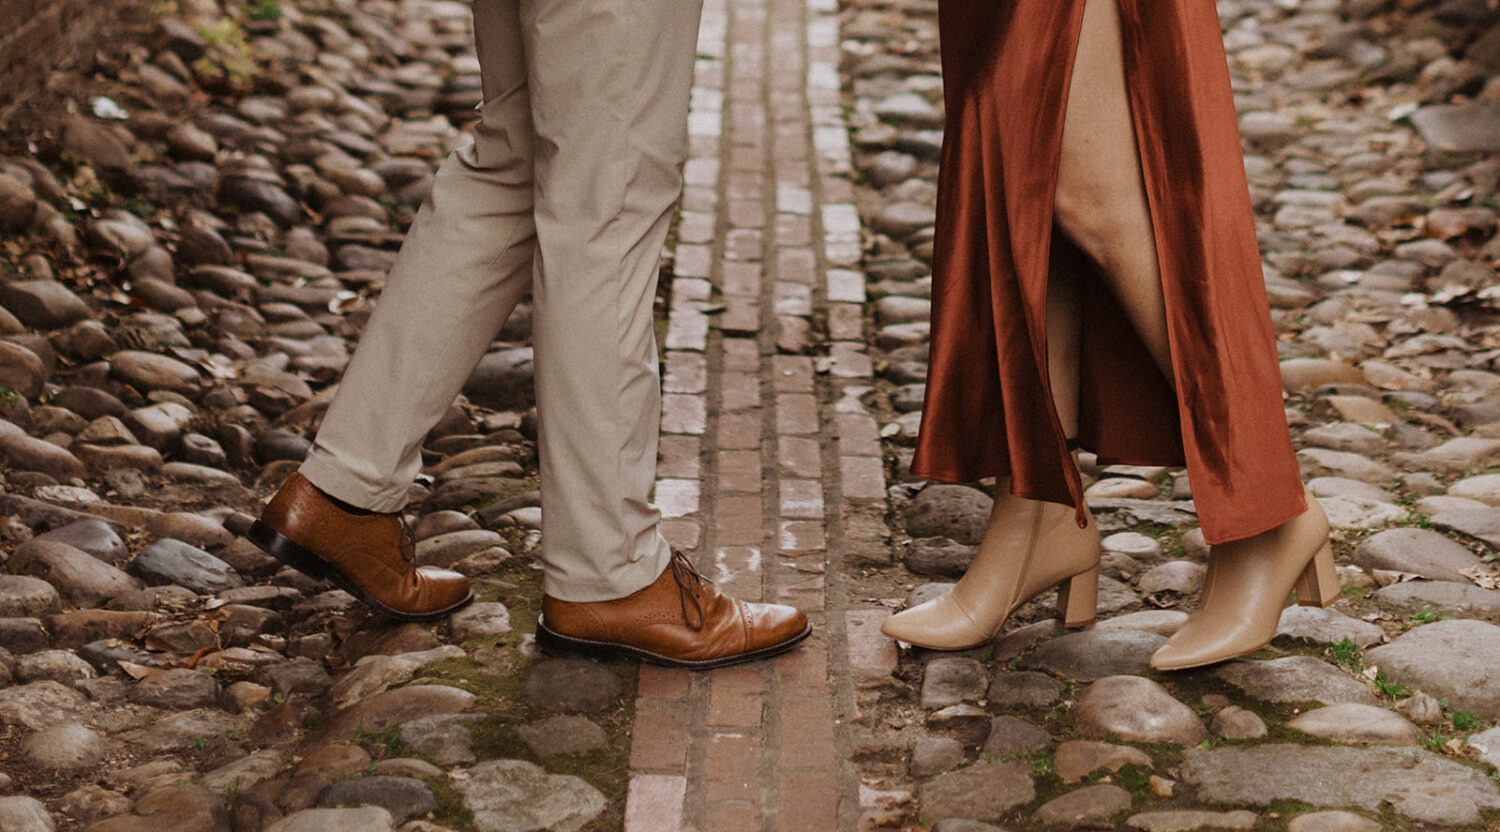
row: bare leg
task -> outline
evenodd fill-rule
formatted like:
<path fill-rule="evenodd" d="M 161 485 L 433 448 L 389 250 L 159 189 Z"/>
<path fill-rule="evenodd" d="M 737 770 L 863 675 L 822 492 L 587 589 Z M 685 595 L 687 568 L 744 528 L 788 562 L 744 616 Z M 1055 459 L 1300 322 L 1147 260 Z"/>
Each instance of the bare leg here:
<path fill-rule="evenodd" d="M 1125 83 L 1119 12 L 1116 0 L 1087 0 L 1069 91 L 1056 192 L 1055 222 L 1095 262 L 1169 382 L 1173 381 L 1159 265 Z"/>

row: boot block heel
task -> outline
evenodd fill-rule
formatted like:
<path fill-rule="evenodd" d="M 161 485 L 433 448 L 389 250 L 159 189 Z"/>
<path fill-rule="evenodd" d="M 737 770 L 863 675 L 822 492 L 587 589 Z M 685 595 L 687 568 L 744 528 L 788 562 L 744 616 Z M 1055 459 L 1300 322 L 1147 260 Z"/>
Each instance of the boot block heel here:
<path fill-rule="evenodd" d="M 1064 628 L 1081 628 L 1093 623 L 1097 616 L 1097 603 L 1099 570 L 1097 566 L 1085 572 L 1065 580 L 1058 588 L 1058 605 Z"/>
<path fill-rule="evenodd" d="M 1335 568 L 1331 543 L 1325 541 L 1298 578 L 1295 590 L 1299 604 L 1305 606 L 1328 607 L 1337 601 L 1341 594 L 1341 588 Z"/>

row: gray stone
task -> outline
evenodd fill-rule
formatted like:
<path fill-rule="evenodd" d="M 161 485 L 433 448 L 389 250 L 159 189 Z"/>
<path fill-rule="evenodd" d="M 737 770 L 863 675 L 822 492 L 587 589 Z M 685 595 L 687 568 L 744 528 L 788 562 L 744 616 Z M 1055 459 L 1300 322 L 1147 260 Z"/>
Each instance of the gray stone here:
<path fill-rule="evenodd" d="M 1054 772 L 1065 783 L 1079 782 L 1094 772 L 1103 771 L 1114 773 L 1129 765 L 1138 769 L 1149 770 L 1154 766 L 1151 757 L 1141 750 L 1132 747 L 1088 740 L 1069 740 L 1059 745 L 1053 757 Z"/>
<path fill-rule="evenodd" d="M 1381 832 L 1382 827 L 1380 823 L 1353 813 L 1342 811 L 1325 811 L 1303 814 L 1293 819 L 1288 828 L 1289 832 Z"/>
<path fill-rule="evenodd" d="M 198 784 L 220 795 L 225 795 L 241 793 L 257 783 L 272 778 L 281 773 L 287 763 L 284 753 L 271 749 L 264 749 L 240 758 L 204 774 Z"/>
<path fill-rule="evenodd" d="M 1284 658 L 1262 661 L 1236 661 L 1216 671 L 1216 675 L 1258 700 L 1276 703 L 1294 703 L 1317 702 L 1328 705 L 1348 702 L 1371 705 L 1378 705 L 1378 699 L 1366 686 L 1332 665 L 1312 656 L 1290 656 Z"/>
<path fill-rule="evenodd" d="M 89 518 L 66 524 L 40 535 L 34 539 L 66 544 L 89 554 L 102 561 L 113 563 L 123 559 L 128 554 L 128 550 L 119 534 L 105 521 L 93 518 Z"/>
<path fill-rule="evenodd" d="M 1163 636 L 1169 636 L 1176 632 L 1187 620 L 1188 614 L 1179 610 L 1145 610 L 1118 616 L 1100 621 L 1095 626 L 1095 630 L 1104 631 L 1131 630 L 1157 634 Z"/>
<path fill-rule="evenodd" d="M 406 777 L 368 776 L 330 784 L 315 799 L 319 806 L 331 808 L 367 806 L 378 806 L 388 811 L 398 824 L 424 816 L 437 809 L 437 802 L 429 786 L 422 781 Z"/>
<path fill-rule="evenodd" d="M 1432 516 L 1431 521 L 1434 528 L 1456 532 L 1482 541 L 1492 550 L 1500 549 L 1500 509 L 1487 508 L 1452 511 L 1446 511 Z"/>
<path fill-rule="evenodd" d="M 505 635 L 511 631 L 509 611 L 502 602 L 478 602 L 451 616 L 450 621 L 451 630 L 454 638 L 460 641 L 481 637 L 489 637 Z"/>
<path fill-rule="evenodd" d="M 1099 823 L 1128 810 L 1132 803 L 1131 795 L 1124 788 L 1111 784 L 1096 784 L 1069 792 L 1042 805 L 1033 816 L 1034 820 L 1044 825 L 1055 826 L 1093 828 Z"/>
<path fill-rule="evenodd" d="M 1101 630 L 1093 629 L 1066 635 L 1043 643 L 1036 648 L 1029 657 L 1031 662 L 1047 670 L 1078 681 L 1092 681 L 1106 677 L 1142 673 L 1149 667 L 1149 657 L 1167 640 L 1160 635 L 1134 630 Z"/>
<path fill-rule="evenodd" d="M 977 545 L 984 535 L 993 502 L 989 496 L 980 491 L 962 486 L 938 484 L 928 486 L 913 499 L 907 513 L 907 532 L 916 538 L 945 537 L 962 544 Z"/>
<path fill-rule="evenodd" d="M 1373 597 L 1383 607 L 1403 613 L 1415 612 L 1426 606 L 1440 614 L 1467 616 L 1494 616 L 1500 613 L 1500 592 L 1473 585 L 1442 581 L 1407 581 L 1381 588 Z"/>
<path fill-rule="evenodd" d="M 929 821 L 940 821 L 950 818 L 981 820 L 996 820 L 1016 806 L 1031 802 L 1036 794 L 1029 764 L 1018 760 L 1002 763 L 981 762 L 937 776 L 919 787 L 920 816 Z"/>
<path fill-rule="evenodd" d="M 1500 771 L 1500 726 L 1471 735 L 1466 742 L 1467 746 L 1475 750 L 1480 760 Z"/>
<path fill-rule="evenodd" d="M 104 740 L 90 728 L 74 723 L 65 723 L 41 729 L 27 737 L 21 743 L 21 754 L 28 763 L 39 768 L 53 770 L 73 770 L 89 768 L 99 763 L 103 758 L 106 751 Z"/>
<path fill-rule="evenodd" d="M 1414 528 L 1399 528 L 1379 532 L 1363 541 L 1355 551 L 1355 563 L 1368 569 L 1383 569 L 1409 573 L 1433 580 L 1469 582 L 1459 571 L 1478 565 L 1480 559 L 1466 548 L 1434 531 Z"/>
<path fill-rule="evenodd" d="M 475 404 L 500 410 L 514 410 L 527 408 L 534 402 L 533 383 L 533 355 L 530 346 L 487 353 L 480 361 L 464 386 L 463 393 Z"/>
<path fill-rule="evenodd" d="M 1284 609 L 1281 616 L 1276 638 L 1287 642 L 1326 645 L 1335 644 L 1347 639 L 1362 649 L 1385 639 L 1384 630 L 1377 625 L 1353 618 L 1335 609 L 1293 605 Z"/>
<path fill-rule="evenodd" d="M 1500 152 L 1500 102 L 1482 101 L 1472 103 L 1425 106 L 1412 115 L 1412 122 L 1427 143 L 1442 150 L 1465 152 L 1469 151 Z"/>
<path fill-rule="evenodd" d="M 473 739 L 471 726 L 484 722 L 486 717 L 480 714 L 447 714 L 419 717 L 403 724 L 399 731 L 400 740 L 407 748 L 441 766 L 465 765 L 473 763 L 477 759 L 472 747 Z"/>
<path fill-rule="evenodd" d="M 964 757 L 964 748 L 962 743 L 955 739 L 944 737 L 931 737 L 925 736 L 917 739 L 913 747 L 909 767 L 911 776 L 922 779 L 956 769 L 962 762 Z"/>
<path fill-rule="evenodd" d="M 604 747 L 608 738 L 603 728 L 587 718 L 571 715 L 556 715 L 536 725 L 521 725 L 516 728 L 517 734 L 538 757 L 571 756 L 586 754 Z"/>
<path fill-rule="evenodd" d="M 447 685 L 409 685 L 404 687 L 372 695 L 338 712 L 323 733 L 327 739 L 352 738 L 360 734 L 380 733 L 394 725 L 423 716 L 464 712 L 472 708 L 476 697 L 467 691 Z"/>
<path fill-rule="evenodd" d="M 930 206 L 921 203 L 908 201 L 898 201 L 889 204 L 874 218 L 872 224 L 875 230 L 897 239 L 904 239 L 919 231 L 933 226 L 935 221 L 935 210 Z"/>
<path fill-rule="evenodd" d="M 1046 748 L 1051 742 L 1051 737 L 1043 730 L 1024 720 L 1009 716 L 1001 716 L 993 719 L 981 754 L 982 758 L 1006 758 L 1034 752 Z"/>
<path fill-rule="evenodd" d="M 1215 714 L 1210 726 L 1212 733 L 1216 736 L 1232 740 L 1261 738 L 1269 732 L 1264 721 L 1255 713 L 1233 705 L 1224 708 Z"/>
<path fill-rule="evenodd" d="M 945 537 L 914 539 L 902 560 L 909 571 L 919 575 L 938 577 L 960 578 L 967 571 L 977 552 L 977 547 L 957 543 Z"/>
<path fill-rule="evenodd" d="M 1269 744 L 1256 746 L 1187 750 L 1182 768 L 1183 781 L 1196 786 L 1199 799 L 1210 803 L 1264 806 L 1279 800 L 1294 800 L 1325 807 L 1357 807 L 1375 811 L 1388 801 L 1399 814 L 1415 820 L 1442 825 L 1478 824 L 1481 811 L 1500 809 L 1500 787 L 1479 771 L 1418 749 L 1381 747 L 1364 748 Z"/>
<path fill-rule="evenodd" d="M 462 648 L 451 644 L 429 650 L 391 655 L 367 655 L 357 661 L 355 667 L 340 677 L 331 690 L 334 703 L 339 706 L 347 706 L 409 680 L 420 669 L 435 662 L 452 659 L 461 659 L 466 655 Z"/>
<path fill-rule="evenodd" d="M 1005 830 L 993 825 L 973 820 L 958 818 L 950 818 L 938 822 L 932 828 L 932 832 L 1005 832 Z"/>
<path fill-rule="evenodd" d="M 984 698 L 988 684 L 987 671 L 981 663 L 970 658 L 949 656 L 936 658 L 928 662 L 924 674 L 921 695 L 921 707 L 934 710 L 965 702 L 976 701 Z"/>
<path fill-rule="evenodd" d="M 55 832 L 56 827 L 44 804 L 40 801 L 28 796 L 18 795 L 16 796 L 0 797 L 0 828 L 10 832 Z"/>
<path fill-rule="evenodd" d="M 1162 686 L 1150 680 L 1135 676 L 1111 676 L 1096 681 L 1087 688 L 1080 699 L 1075 714 L 1075 729 L 1085 737 L 1102 738 L 1112 734 L 1124 739 L 1146 742 L 1169 742 L 1183 746 L 1194 746 L 1210 737 L 1194 710 L 1177 700 Z"/>
<path fill-rule="evenodd" d="M 1390 679 L 1435 696 L 1447 698 L 1453 709 L 1472 711 L 1494 719 L 1500 719 L 1500 626 L 1479 621 L 1452 620 L 1436 622 L 1415 628 L 1388 645 L 1371 650 L 1366 655 L 1367 664 L 1376 665 Z"/>
<path fill-rule="evenodd" d="M 1348 744 L 1417 745 L 1421 735 L 1416 726 L 1398 714 L 1380 707 L 1350 703 L 1344 703 L 1307 711 L 1287 723 L 1288 727 L 1309 734 Z"/>
<path fill-rule="evenodd" d="M 28 575 L 45 580 L 56 588 L 60 596 L 69 603 L 81 607 L 94 607 L 117 595 L 140 588 L 140 582 L 118 569 L 86 553 L 66 544 L 37 538 L 27 542 L 16 548 L 7 567 L 14 573 Z"/>
<path fill-rule="evenodd" d="M 264 213 L 283 228 L 291 227 L 302 220 L 302 209 L 279 185 L 262 179 L 239 176 L 228 176 L 221 180 L 218 192 L 218 200 L 247 211 Z"/>
<path fill-rule="evenodd" d="M 1206 570 L 1205 565 L 1185 560 L 1175 560 L 1166 562 L 1152 568 L 1142 575 L 1137 583 L 1137 588 L 1141 593 L 1151 594 L 1168 591 L 1184 594 L 1190 594 L 1201 590 Z"/>
<path fill-rule="evenodd" d="M 1163 810 L 1132 815 L 1126 822 L 1129 827 L 1147 832 L 1195 832 L 1212 829 L 1241 830 L 1253 829 L 1261 817 L 1255 813 L 1243 810 L 1227 812 L 1215 812 L 1200 810 Z"/>
<path fill-rule="evenodd" d="M 33 730 L 40 730 L 57 724 L 81 721 L 89 713 L 89 704 L 83 695 L 55 681 L 46 680 L 0 689 L 0 724 L 11 725 L 20 725 Z"/>
<path fill-rule="evenodd" d="M 40 472 L 63 482 L 83 479 L 87 472 L 83 463 L 68 450 L 41 439 L 29 436 L 20 427 L 0 418 L 0 462 L 16 470 Z"/>
<path fill-rule="evenodd" d="M 523 697 L 530 703 L 547 710 L 578 713 L 598 713 L 615 706 L 623 690 L 620 679 L 611 668 L 590 661 L 575 659 L 546 659 L 535 664 L 530 668 L 522 690 Z"/>
<path fill-rule="evenodd" d="M 1297 453 L 1304 478 L 1328 476 L 1340 477 L 1378 484 L 1389 482 L 1395 478 L 1395 472 L 1387 466 L 1358 454 L 1321 448 L 1305 448 Z"/>
<path fill-rule="evenodd" d="M 196 394 L 201 384 L 201 378 L 197 370 L 190 365 L 168 356 L 140 351 L 125 350 L 109 355 L 110 371 L 122 380 L 142 390 L 148 391 L 163 390 L 190 395 Z"/>
<path fill-rule="evenodd" d="M 166 538 L 157 541 L 137 555 L 131 564 L 131 571 L 141 576 L 151 585 L 171 584 L 183 587 L 200 594 L 212 594 L 243 586 L 242 578 L 227 563 L 202 550 L 182 541 Z"/>
<path fill-rule="evenodd" d="M 520 760 L 500 760 L 481 763 L 470 769 L 468 779 L 454 784 L 464 797 L 464 805 L 473 815 L 474 828 L 479 832 L 516 832 L 520 830 L 547 830 L 551 832 L 577 832 L 598 817 L 607 806 L 607 801 L 597 789 L 577 777 L 564 775 L 550 775 L 540 767 Z"/>
<path fill-rule="evenodd" d="M 1059 701 L 1066 690 L 1066 685 L 1048 674 L 1026 671 L 1014 671 L 1000 670 L 994 675 L 985 698 L 992 704 L 1004 707 L 1015 706 L 1034 708 L 1050 707 Z"/>
<path fill-rule="evenodd" d="M 468 556 L 480 551 L 503 546 L 504 540 L 497 532 L 481 529 L 465 529 L 438 534 L 419 541 L 416 547 L 416 556 L 418 563 L 448 567 Z"/>
<path fill-rule="evenodd" d="M 1419 452 L 1393 454 L 1391 458 L 1396 465 L 1406 470 L 1434 470 L 1445 473 L 1458 473 L 1473 467 L 1485 467 L 1500 460 L 1500 439 L 1488 439 L 1477 437 L 1457 437 L 1435 447 Z"/>
<path fill-rule="evenodd" d="M 36 280 L 0 283 L 0 304 L 28 327 L 38 329 L 55 329 L 71 325 L 90 316 L 89 307 L 62 283 L 50 280 Z"/>
<path fill-rule="evenodd" d="M 59 593 L 52 585 L 41 579 L 27 576 L 0 574 L 0 617 L 38 617 L 61 610 Z"/>
<path fill-rule="evenodd" d="M 366 806 L 355 808 L 322 808 L 304 809 L 278 820 L 267 828 L 264 832 L 395 832 L 396 826 L 394 819 L 389 811 L 379 806 Z"/>
<path fill-rule="evenodd" d="M 175 668 L 155 671 L 140 679 L 130 691 L 129 697 L 132 702 L 172 710 L 185 710 L 216 705 L 219 697 L 219 685 L 213 677 L 193 669 Z"/>
<path fill-rule="evenodd" d="M 93 679 L 96 675 L 93 666 L 70 650 L 43 650 L 31 654 L 21 656 L 16 660 L 14 670 L 15 677 L 22 682 L 49 680 L 72 686 L 76 680 Z"/>

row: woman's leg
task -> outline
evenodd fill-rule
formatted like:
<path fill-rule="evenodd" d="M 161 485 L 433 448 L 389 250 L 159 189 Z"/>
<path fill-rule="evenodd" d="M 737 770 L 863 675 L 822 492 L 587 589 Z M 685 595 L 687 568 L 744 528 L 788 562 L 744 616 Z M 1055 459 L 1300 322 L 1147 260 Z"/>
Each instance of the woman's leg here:
<path fill-rule="evenodd" d="M 1174 383 L 1160 268 L 1126 86 L 1117 0 L 1087 0 L 1065 119 L 1054 218 L 1063 231 L 1094 261 L 1168 381 Z M 1180 669 L 1214 663 L 1257 650 L 1273 636 L 1285 599 L 1294 586 L 1303 604 L 1327 606 L 1339 596 L 1328 542 L 1328 524 L 1321 509 L 1309 495 L 1310 510 L 1279 527 L 1245 539 L 1215 545 L 1198 607 L 1183 628 L 1151 659 L 1157 669 Z"/>
<path fill-rule="evenodd" d="M 1125 83 L 1119 9 L 1116 0 L 1087 0 L 1072 74 L 1063 133 L 1054 210 L 1056 224 L 1090 257 L 1094 260 L 1169 383 L 1172 379 L 1166 318 L 1158 259 Z"/>

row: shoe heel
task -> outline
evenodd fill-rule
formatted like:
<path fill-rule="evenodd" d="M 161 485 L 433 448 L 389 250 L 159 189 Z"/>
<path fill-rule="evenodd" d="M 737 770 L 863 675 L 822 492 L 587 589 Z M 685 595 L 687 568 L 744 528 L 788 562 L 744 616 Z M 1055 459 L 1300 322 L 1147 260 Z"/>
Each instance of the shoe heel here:
<path fill-rule="evenodd" d="M 264 523 L 257 520 L 251 526 L 244 536 L 256 546 L 284 563 L 316 580 L 324 580 L 330 577 L 329 570 L 322 560 L 274 530 Z"/>
<path fill-rule="evenodd" d="M 1321 607 L 1325 608 L 1336 602 L 1341 596 L 1341 586 L 1335 569 L 1331 542 L 1325 541 L 1301 574 L 1296 585 L 1296 594 L 1299 605 Z"/>
<path fill-rule="evenodd" d="M 1065 628 L 1081 628 L 1093 623 L 1097 616 L 1097 604 L 1099 569 L 1095 566 L 1087 571 L 1064 581 L 1058 588 L 1058 607 Z"/>

